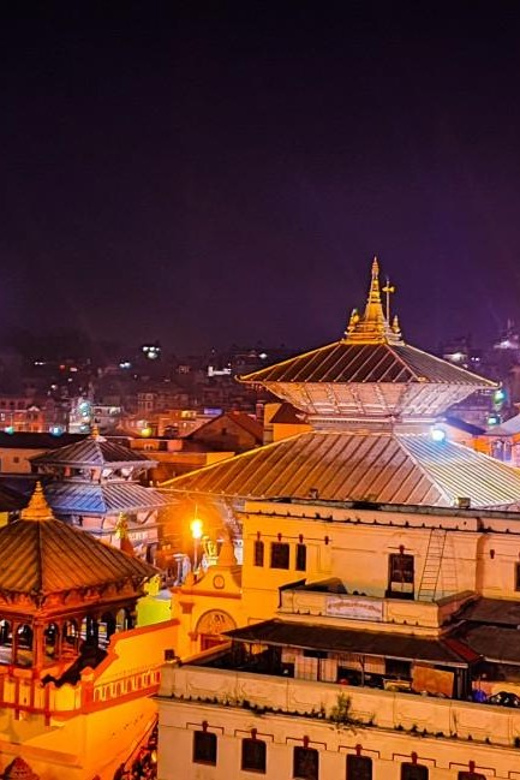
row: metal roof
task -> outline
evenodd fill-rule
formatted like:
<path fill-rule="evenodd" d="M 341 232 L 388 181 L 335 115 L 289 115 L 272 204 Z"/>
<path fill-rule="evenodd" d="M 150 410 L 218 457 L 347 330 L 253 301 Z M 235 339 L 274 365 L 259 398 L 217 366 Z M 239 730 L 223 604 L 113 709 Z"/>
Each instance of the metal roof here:
<path fill-rule="evenodd" d="M 516 629 L 520 624 L 520 602 L 501 599 L 480 598 L 464 606 L 462 610 L 458 613 L 458 618 L 471 622 L 494 625 L 492 626 L 510 626 Z"/>
<path fill-rule="evenodd" d="M 165 482 L 161 487 L 179 491 L 206 493 L 247 498 L 275 498 L 280 497 L 307 498 L 315 490 L 321 500 L 363 500 L 377 503 L 452 507 L 458 497 L 469 497 L 473 507 L 501 507 L 512 506 L 520 502 L 520 474 L 513 468 L 464 446 L 448 441 L 436 442 L 427 434 L 399 434 L 382 431 L 337 432 L 314 431 L 296 435 Z"/>
<path fill-rule="evenodd" d="M 416 383 L 421 382 L 468 386 L 476 388 L 496 387 L 495 383 L 409 345 L 392 345 L 387 343 L 371 344 L 353 344 L 340 340 L 266 368 L 240 377 L 240 381 L 264 384 L 289 382 L 308 383 Z"/>
<path fill-rule="evenodd" d="M 157 573 L 153 567 L 108 545 L 103 544 L 86 532 L 55 519 L 38 520 L 19 520 L 0 529 L 0 591 L 29 594 L 33 597 L 79 588 L 122 582 L 130 578 L 147 579 Z"/>
<path fill-rule="evenodd" d="M 144 455 L 118 443 L 111 442 L 99 436 L 93 436 L 50 452 L 46 452 L 31 459 L 32 463 L 36 465 L 85 466 L 96 466 L 101 467 L 105 466 L 128 465 L 134 466 L 140 464 L 150 468 L 154 465 L 154 462 Z"/>
<path fill-rule="evenodd" d="M 322 651 L 351 653 L 403 660 L 413 660 L 465 668 L 470 660 L 477 660 L 477 655 L 468 647 L 459 641 L 455 643 L 441 638 L 428 639 L 410 635 L 382 632 L 367 631 L 329 626 L 321 624 L 310 624 L 282 621 L 275 619 L 225 632 L 224 634 L 235 641 L 250 643 L 261 643 L 278 646 L 289 646 Z"/>
<path fill-rule="evenodd" d="M 89 482 L 64 481 L 50 481 L 44 485 L 45 496 L 55 514 L 62 515 L 72 514 L 103 515 L 129 511 L 151 510 L 163 507 L 171 503 L 165 495 L 153 488 L 148 488 L 134 482 L 126 481 L 112 481 L 99 483 Z"/>
<path fill-rule="evenodd" d="M 520 632 L 515 628 L 507 628 L 487 625 L 473 626 L 464 632 L 464 642 L 471 646 L 473 650 L 483 657 L 487 661 L 498 663 L 507 663 L 516 665 L 520 665 Z"/>

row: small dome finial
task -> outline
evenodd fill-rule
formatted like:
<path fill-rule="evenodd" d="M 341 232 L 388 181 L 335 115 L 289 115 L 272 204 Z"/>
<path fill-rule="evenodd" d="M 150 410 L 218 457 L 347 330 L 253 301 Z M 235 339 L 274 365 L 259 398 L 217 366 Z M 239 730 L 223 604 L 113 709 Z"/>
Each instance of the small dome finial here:
<path fill-rule="evenodd" d="M 21 511 L 20 516 L 22 520 L 33 521 L 38 521 L 55 520 L 51 509 L 45 497 L 42 486 L 39 480 L 36 485 L 33 493 L 26 508 Z"/>

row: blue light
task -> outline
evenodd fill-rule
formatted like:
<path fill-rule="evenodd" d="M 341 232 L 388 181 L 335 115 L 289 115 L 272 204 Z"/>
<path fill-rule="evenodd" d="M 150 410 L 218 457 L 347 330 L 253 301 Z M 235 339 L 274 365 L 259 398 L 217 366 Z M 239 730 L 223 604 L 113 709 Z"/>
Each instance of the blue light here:
<path fill-rule="evenodd" d="M 433 426 L 430 431 L 430 434 L 433 441 L 437 442 L 441 442 L 445 441 L 446 437 L 446 431 L 441 427 L 437 426 Z"/>

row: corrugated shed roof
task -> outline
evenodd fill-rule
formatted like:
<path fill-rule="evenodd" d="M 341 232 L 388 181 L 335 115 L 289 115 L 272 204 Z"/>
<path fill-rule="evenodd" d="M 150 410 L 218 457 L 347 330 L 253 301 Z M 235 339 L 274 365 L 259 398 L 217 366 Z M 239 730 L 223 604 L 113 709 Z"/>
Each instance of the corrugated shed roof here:
<path fill-rule="evenodd" d="M 439 639 L 427 639 L 409 635 L 342 628 L 323 625 L 287 622 L 274 619 L 242 628 L 235 629 L 224 633 L 230 638 L 241 642 L 262 643 L 279 646 L 289 646 L 324 651 L 354 653 L 389 658 L 437 663 L 453 666 L 467 666 L 468 659 L 476 660 L 476 655 L 466 646 L 459 653 L 453 644 Z"/>
<path fill-rule="evenodd" d="M 423 382 L 480 387 L 494 387 L 495 383 L 409 345 L 371 344 L 350 344 L 344 341 L 338 341 L 241 377 L 239 381 L 266 384 L 274 382 L 323 383 L 408 383 Z"/>
<path fill-rule="evenodd" d="M 86 482 L 54 481 L 45 484 L 44 488 L 45 496 L 53 511 L 58 515 L 79 514 L 105 515 L 128 511 L 150 510 L 163 507 L 170 503 L 167 497 L 159 491 L 153 488 L 148 488 L 134 482 L 124 481 L 96 483 Z"/>
<path fill-rule="evenodd" d="M 121 582 L 130 578 L 147 579 L 157 572 L 152 566 L 98 541 L 86 532 L 55 519 L 41 521 L 19 520 L 0 529 L 0 590 L 34 595 L 45 595 L 78 588 Z"/>
<path fill-rule="evenodd" d="M 463 607 L 457 617 L 465 621 L 487 624 L 495 626 L 510 626 L 516 629 L 520 624 L 520 602 L 501 599 L 480 598 L 471 602 Z"/>
<path fill-rule="evenodd" d="M 447 441 L 436 442 L 427 434 L 415 435 L 393 434 L 389 432 L 337 432 L 314 431 L 294 436 L 173 479 L 160 486 L 179 491 L 196 492 L 255 498 L 295 497 L 308 498 L 312 490 L 316 490 L 321 500 L 363 500 L 379 503 L 436 506 L 453 506 L 457 497 L 470 497 L 473 506 L 487 507 L 512 505 L 520 501 L 520 474 L 515 470 L 489 457 L 458 444 Z"/>
<path fill-rule="evenodd" d="M 117 443 L 111 442 L 99 437 L 89 437 L 84 440 L 35 457 L 30 461 L 36 465 L 42 465 L 97 466 L 102 467 L 108 465 L 113 466 L 117 464 L 127 464 L 135 465 L 139 463 L 151 467 L 155 464 L 144 454 Z"/>
<path fill-rule="evenodd" d="M 477 653 L 490 662 L 509 663 L 520 665 L 520 632 L 515 628 L 507 628 L 485 625 L 473 627 L 464 632 L 464 641 Z"/>

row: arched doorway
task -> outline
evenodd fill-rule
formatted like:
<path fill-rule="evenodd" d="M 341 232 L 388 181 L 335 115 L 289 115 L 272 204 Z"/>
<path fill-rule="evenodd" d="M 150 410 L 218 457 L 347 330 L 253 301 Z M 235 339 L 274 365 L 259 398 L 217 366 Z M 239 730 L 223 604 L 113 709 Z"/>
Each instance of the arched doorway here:
<path fill-rule="evenodd" d="M 226 612 L 219 610 L 210 610 L 201 616 L 197 624 L 196 633 L 200 640 L 200 650 L 206 650 L 223 643 L 228 640 L 222 634 L 227 631 L 233 630 L 237 627 L 233 618 Z"/>

